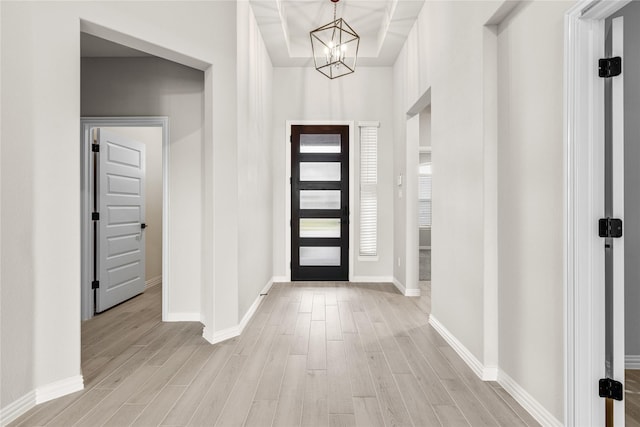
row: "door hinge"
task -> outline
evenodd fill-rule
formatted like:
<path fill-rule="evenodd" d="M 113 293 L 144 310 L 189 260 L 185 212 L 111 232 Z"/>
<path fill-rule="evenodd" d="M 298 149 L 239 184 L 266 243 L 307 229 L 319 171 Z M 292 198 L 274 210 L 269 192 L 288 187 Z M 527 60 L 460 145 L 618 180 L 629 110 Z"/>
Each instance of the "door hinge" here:
<path fill-rule="evenodd" d="M 92 152 L 98 152 L 100 151 L 99 148 L 100 147 L 99 144 L 95 143 L 93 144 L 92 145 Z"/>
<path fill-rule="evenodd" d="M 621 219 L 613 218 L 603 218 L 599 220 L 599 236 L 607 238 L 609 237 L 613 238 L 617 238 L 622 237 L 623 233 L 623 225 Z"/>
<path fill-rule="evenodd" d="M 617 56 L 612 58 L 605 58 L 599 59 L 599 77 L 605 78 L 614 77 L 620 75 L 622 71 L 622 61 L 621 57 Z"/>
<path fill-rule="evenodd" d="M 91 217 L 92 221 L 98 221 L 99 219 L 99 212 L 92 212 L 92 213 Z"/>
<path fill-rule="evenodd" d="M 603 398 L 607 398 L 621 401 L 623 398 L 623 386 L 621 382 L 609 378 L 599 379 L 599 396 Z"/>
<path fill-rule="evenodd" d="M 92 280 L 92 289 L 97 289 L 101 286 L 99 286 L 99 282 L 98 280 L 94 280 L 93 282 Z"/>

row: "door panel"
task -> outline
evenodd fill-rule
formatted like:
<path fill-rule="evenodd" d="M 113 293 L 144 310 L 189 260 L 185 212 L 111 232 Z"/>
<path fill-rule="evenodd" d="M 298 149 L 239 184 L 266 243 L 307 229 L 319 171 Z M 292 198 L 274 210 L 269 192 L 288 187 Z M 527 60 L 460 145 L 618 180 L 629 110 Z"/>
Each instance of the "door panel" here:
<path fill-rule="evenodd" d="M 333 280 L 344 281 L 348 280 L 349 193 L 349 130 L 348 126 L 292 126 L 292 176 L 291 269 L 292 280 Z"/>
<path fill-rule="evenodd" d="M 143 292 L 145 284 L 145 251 L 144 230 L 141 226 L 145 217 L 144 189 L 145 165 L 145 147 L 142 143 L 126 138 L 104 129 L 98 129 L 98 139 L 99 149 L 96 176 L 96 194 L 100 216 L 96 233 L 96 270 L 99 283 L 96 298 L 96 312 L 101 312 L 130 298 Z"/>

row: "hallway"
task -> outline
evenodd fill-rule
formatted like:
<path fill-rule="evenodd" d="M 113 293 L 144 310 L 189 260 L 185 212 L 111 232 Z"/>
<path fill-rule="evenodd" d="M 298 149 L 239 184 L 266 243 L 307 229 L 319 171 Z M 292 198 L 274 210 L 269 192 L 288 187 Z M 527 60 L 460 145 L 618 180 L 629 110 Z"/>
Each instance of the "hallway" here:
<path fill-rule="evenodd" d="M 303 425 L 362 426 L 447 426 L 482 425 L 531 426 L 538 425 L 497 383 L 482 382 L 427 323 L 430 300 L 429 288 L 424 284 L 421 298 L 408 298 L 400 295 L 393 285 L 363 285 L 340 283 L 285 283 L 274 285 L 241 336 L 212 346 L 202 338 L 200 323 L 160 323 L 161 287 L 155 286 L 142 295 L 84 323 L 82 355 L 85 390 L 38 406 L 14 422 L 10 426 L 94 426 L 157 425 L 280 426 Z"/>

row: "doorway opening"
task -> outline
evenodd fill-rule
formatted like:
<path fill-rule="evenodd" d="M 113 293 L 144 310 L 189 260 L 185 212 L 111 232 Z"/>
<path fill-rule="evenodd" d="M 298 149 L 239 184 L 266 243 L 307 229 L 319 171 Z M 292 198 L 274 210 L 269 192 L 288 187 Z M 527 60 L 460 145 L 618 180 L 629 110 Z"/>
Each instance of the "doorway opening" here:
<path fill-rule="evenodd" d="M 419 284 L 421 291 L 428 295 L 429 293 L 431 281 L 431 238 L 432 216 L 432 164 L 431 141 L 431 108 L 429 104 L 419 114 L 419 139 L 418 154 L 419 158 L 418 173 L 418 228 L 419 260 L 418 264 L 419 268 Z"/>
<path fill-rule="evenodd" d="M 168 119 L 164 117 L 143 117 L 137 118 L 116 117 L 112 118 L 82 118 L 83 189 L 82 194 L 83 217 L 82 309 L 83 321 L 94 315 L 137 295 L 149 288 L 163 283 L 163 276 L 167 266 L 163 261 L 167 250 L 166 246 L 168 199 L 164 197 L 168 190 Z M 132 168 L 131 163 L 140 164 L 141 178 L 129 175 L 138 171 L 138 166 Z"/>

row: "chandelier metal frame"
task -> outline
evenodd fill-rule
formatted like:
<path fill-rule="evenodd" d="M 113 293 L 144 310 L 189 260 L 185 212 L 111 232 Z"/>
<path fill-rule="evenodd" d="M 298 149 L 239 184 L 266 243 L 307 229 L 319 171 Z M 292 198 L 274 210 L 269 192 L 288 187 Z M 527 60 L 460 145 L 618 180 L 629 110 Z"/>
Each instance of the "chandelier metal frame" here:
<path fill-rule="evenodd" d="M 333 21 L 318 28 L 310 32 L 310 37 L 315 68 L 328 78 L 333 79 L 347 75 L 355 72 L 360 38 L 353 28 L 342 18 L 336 18 L 336 9 L 338 0 L 331 0 L 334 4 Z M 347 56 L 347 51 L 356 53 L 352 56 Z"/>

